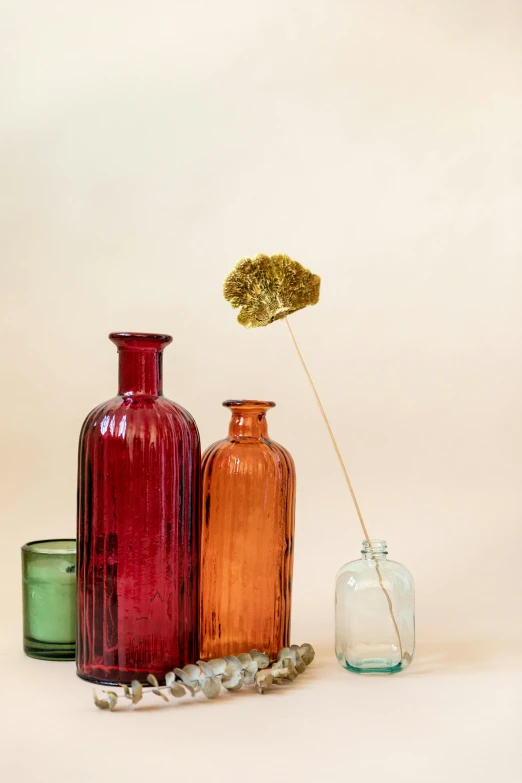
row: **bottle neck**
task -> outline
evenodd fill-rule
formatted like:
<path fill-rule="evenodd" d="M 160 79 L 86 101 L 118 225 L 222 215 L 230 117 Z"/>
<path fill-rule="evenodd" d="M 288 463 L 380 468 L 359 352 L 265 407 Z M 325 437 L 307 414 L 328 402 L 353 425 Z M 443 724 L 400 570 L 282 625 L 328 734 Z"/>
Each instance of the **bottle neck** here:
<path fill-rule="evenodd" d="M 119 362 L 119 376 L 118 395 L 123 396 L 141 395 L 150 396 L 162 396 L 162 349 L 173 339 L 166 335 L 154 335 L 139 333 L 112 333 L 109 338 L 118 346 Z"/>
<path fill-rule="evenodd" d="M 231 409 L 232 416 L 229 426 L 229 437 L 233 440 L 239 441 L 246 440 L 262 440 L 268 438 L 268 433 L 266 417 L 267 410 L 275 404 L 270 402 L 251 401 L 245 400 L 243 401 L 227 401 L 223 404 Z"/>
<path fill-rule="evenodd" d="M 151 350 L 119 349 L 119 382 L 118 395 L 125 396 L 140 394 L 150 396 L 162 396 L 162 351 Z"/>
<path fill-rule="evenodd" d="M 252 414 L 245 412 L 243 413 L 233 413 L 229 426 L 229 437 L 235 440 L 250 439 L 256 439 L 260 440 L 268 437 L 268 433 L 266 417 L 266 413 Z"/>
<path fill-rule="evenodd" d="M 388 553 L 386 541 L 377 539 L 370 539 L 362 542 L 363 549 L 361 551 L 363 560 L 374 560 L 380 561 L 385 560 Z"/>

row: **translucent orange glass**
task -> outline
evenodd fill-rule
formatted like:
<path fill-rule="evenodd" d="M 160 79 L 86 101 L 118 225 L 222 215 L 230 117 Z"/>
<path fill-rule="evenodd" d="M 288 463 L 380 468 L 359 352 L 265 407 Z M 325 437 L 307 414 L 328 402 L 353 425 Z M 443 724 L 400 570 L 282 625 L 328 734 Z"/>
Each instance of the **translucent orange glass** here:
<path fill-rule="evenodd" d="M 229 437 L 210 446 L 203 456 L 203 519 L 201 545 L 200 602 L 200 655 L 204 660 L 242 652 L 256 648 L 273 656 L 283 647 L 289 644 L 295 503 L 295 470 L 292 458 L 286 450 L 268 438 L 266 415 L 273 402 L 242 400 L 222 403 L 231 409 L 232 417 L 229 429 Z"/>

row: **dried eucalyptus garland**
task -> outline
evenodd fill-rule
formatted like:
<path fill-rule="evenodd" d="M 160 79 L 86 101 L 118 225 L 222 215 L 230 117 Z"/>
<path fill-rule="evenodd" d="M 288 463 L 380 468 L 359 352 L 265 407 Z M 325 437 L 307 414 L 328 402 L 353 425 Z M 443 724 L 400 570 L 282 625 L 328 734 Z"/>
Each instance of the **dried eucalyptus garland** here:
<path fill-rule="evenodd" d="M 152 687 L 144 689 L 140 682 L 132 681 L 130 685 L 122 684 L 123 696 L 133 704 L 138 704 L 146 693 L 151 693 L 168 702 L 168 694 L 175 698 L 181 698 L 189 693 L 193 698 L 200 690 L 209 699 L 217 698 L 222 686 L 229 691 L 237 691 L 245 685 L 255 685 L 257 691 L 261 694 L 274 684 L 281 685 L 285 680 L 292 681 L 305 670 L 315 657 L 315 651 L 309 643 L 283 648 L 279 653 L 276 661 L 270 661 L 269 656 L 256 650 L 236 656 L 231 655 L 205 662 L 200 660 L 195 664 L 188 664 L 182 669 L 176 668 L 165 675 L 165 685 L 160 685 L 156 677 L 150 673 L 146 679 Z M 93 688 L 94 702 L 99 709 L 113 711 L 118 704 L 119 694 L 114 691 L 103 690 L 107 698 L 99 698 Z"/>

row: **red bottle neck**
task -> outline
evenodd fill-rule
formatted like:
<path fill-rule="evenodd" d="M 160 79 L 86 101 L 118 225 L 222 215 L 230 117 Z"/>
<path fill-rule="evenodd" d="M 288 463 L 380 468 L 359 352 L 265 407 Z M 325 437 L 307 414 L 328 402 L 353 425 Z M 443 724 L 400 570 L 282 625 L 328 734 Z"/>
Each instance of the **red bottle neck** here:
<path fill-rule="evenodd" d="M 162 352 L 146 350 L 119 349 L 119 382 L 118 395 L 125 396 L 139 394 L 150 396 L 158 396 L 162 394 Z"/>
<path fill-rule="evenodd" d="M 167 335 L 158 335 L 138 333 L 112 333 L 109 338 L 118 346 L 119 360 L 119 382 L 118 395 L 123 396 L 141 395 L 152 396 L 162 396 L 162 356 L 163 348 L 173 339 Z"/>

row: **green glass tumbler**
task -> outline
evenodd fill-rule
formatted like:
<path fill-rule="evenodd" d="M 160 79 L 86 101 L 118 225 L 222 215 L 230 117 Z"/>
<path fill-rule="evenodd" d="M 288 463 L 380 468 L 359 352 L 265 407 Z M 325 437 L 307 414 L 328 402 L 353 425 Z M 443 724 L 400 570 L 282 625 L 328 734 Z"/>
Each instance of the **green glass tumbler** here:
<path fill-rule="evenodd" d="M 24 652 L 31 657 L 48 660 L 74 660 L 76 643 L 76 539 L 55 539 L 29 542 L 22 547 L 23 610 L 24 632 Z"/>

